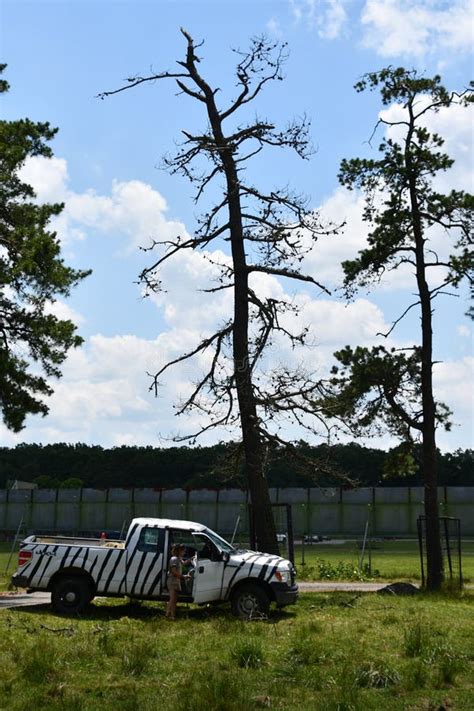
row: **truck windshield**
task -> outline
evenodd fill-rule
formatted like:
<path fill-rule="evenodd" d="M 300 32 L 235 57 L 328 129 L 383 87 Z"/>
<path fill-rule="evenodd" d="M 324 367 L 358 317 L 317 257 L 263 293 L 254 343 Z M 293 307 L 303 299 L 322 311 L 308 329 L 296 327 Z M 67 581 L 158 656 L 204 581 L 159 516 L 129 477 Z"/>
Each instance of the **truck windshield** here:
<path fill-rule="evenodd" d="M 207 528 L 202 532 L 206 534 L 217 547 L 217 548 L 223 552 L 232 553 L 235 549 L 228 542 L 213 531 Z"/>

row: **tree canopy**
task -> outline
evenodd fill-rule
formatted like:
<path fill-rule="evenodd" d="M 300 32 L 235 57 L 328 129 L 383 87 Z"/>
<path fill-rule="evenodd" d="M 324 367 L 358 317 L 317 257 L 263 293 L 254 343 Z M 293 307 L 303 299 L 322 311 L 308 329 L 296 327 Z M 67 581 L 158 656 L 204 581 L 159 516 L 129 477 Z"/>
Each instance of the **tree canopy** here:
<path fill-rule="evenodd" d="M 52 217 L 59 215 L 63 208 L 62 204 L 37 204 L 33 187 L 21 180 L 20 171 L 28 158 L 36 156 L 51 157 L 52 151 L 48 144 L 58 131 L 47 123 L 35 123 L 26 118 L 14 121 L 0 120 L 0 405 L 5 425 L 14 431 L 22 430 L 27 414 L 45 414 L 49 411 L 45 399 L 54 392 L 50 380 L 61 375 L 60 367 L 70 348 L 79 346 L 83 340 L 76 334 L 76 327 L 70 320 L 58 318 L 51 309 L 58 296 L 68 296 L 72 288 L 90 272 L 72 269 L 64 264 L 57 235 L 48 226 Z M 1 79 L 0 93 L 8 92 L 8 81 Z M 1 74 L 7 65 L 0 65 Z"/>

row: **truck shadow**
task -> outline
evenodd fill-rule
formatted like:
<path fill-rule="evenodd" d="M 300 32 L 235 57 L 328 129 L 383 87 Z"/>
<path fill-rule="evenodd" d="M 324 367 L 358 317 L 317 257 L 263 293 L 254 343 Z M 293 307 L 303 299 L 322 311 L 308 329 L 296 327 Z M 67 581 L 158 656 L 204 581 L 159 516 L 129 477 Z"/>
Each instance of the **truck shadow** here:
<path fill-rule="evenodd" d="M 146 603 L 135 601 L 130 601 L 120 604 L 109 604 L 91 603 L 82 614 L 74 615 L 61 615 L 53 611 L 49 604 L 10 608 L 9 613 L 21 612 L 33 618 L 46 615 L 51 619 L 66 621 L 106 621 L 119 620 L 125 617 L 131 619 L 156 621 L 161 619 L 165 622 L 165 606 L 154 603 Z M 242 621 L 232 615 L 229 606 L 198 606 L 182 604 L 178 606 L 176 624 L 188 621 L 199 622 L 205 622 L 213 620 L 226 620 L 237 623 Z M 249 623 L 264 622 L 275 624 L 281 621 L 295 618 L 295 612 L 291 609 L 272 609 L 268 616 L 258 616 L 245 622 Z"/>

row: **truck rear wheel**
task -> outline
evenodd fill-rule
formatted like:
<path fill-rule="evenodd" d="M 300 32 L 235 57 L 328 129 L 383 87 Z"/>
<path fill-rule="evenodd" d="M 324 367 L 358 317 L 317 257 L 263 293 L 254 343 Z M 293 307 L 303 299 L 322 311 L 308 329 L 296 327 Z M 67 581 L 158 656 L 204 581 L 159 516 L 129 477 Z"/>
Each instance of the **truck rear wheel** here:
<path fill-rule="evenodd" d="M 52 605 L 54 610 L 61 614 L 77 614 L 83 611 L 87 605 L 93 598 L 94 596 L 88 581 L 79 577 L 71 577 L 67 578 L 60 578 L 54 585 L 52 591 Z"/>
<path fill-rule="evenodd" d="M 259 585 L 248 583 L 241 586 L 232 594 L 231 601 L 232 613 L 242 619 L 257 619 L 268 615 L 270 601 L 265 591 Z"/>

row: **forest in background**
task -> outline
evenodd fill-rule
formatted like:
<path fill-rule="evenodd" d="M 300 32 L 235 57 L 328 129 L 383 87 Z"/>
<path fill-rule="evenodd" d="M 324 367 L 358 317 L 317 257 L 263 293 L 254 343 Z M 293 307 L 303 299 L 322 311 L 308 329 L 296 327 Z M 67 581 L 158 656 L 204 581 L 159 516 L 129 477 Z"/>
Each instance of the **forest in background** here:
<path fill-rule="evenodd" d="M 12 480 L 35 482 L 40 488 L 72 488 L 79 487 L 102 488 L 118 487 L 171 488 L 245 488 L 245 474 L 243 462 L 234 443 L 222 443 L 208 447 L 178 447 L 164 448 L 125 446 L 106 449 L 100 446 L 58 443 L 50 445 L 21 444 L 13 448 L 0 447 L 0 488 L 6 488 Z M 422 486 L 422 481 L 416 449 L 414 461 L 404 469 L 392 466 L 400 450 L 387 451 L 362 446 L 357 443 L 312 446 L 300 441 L 296 448 L 297 452 L 315 461 L 314 473 L 309 474 L 300 467 L 297 460 L 288 458 L 277 450 L 268 454 L 267 468 L 269 483 L 271 487 L 350 486 L 347 477 L 357 486 Z M 474 486 L 474 450 L 469 449 L 446 453 L 438 452 L 439 485 L 460 486 Z"/>

